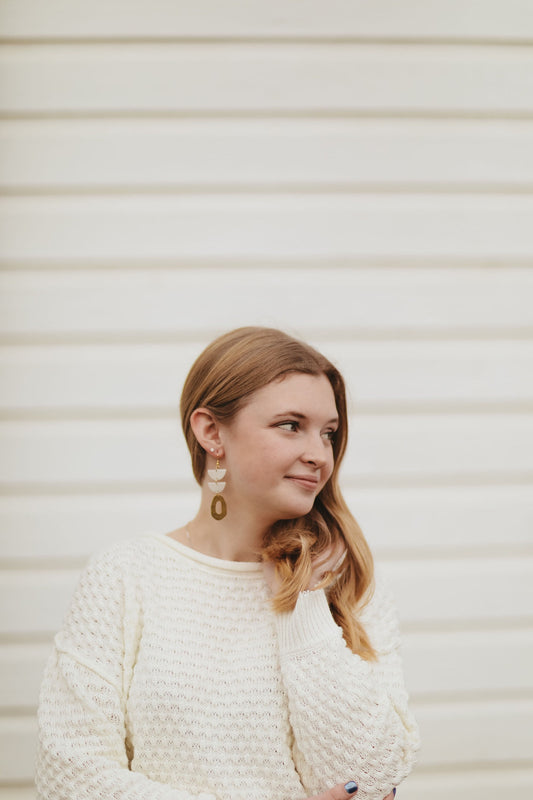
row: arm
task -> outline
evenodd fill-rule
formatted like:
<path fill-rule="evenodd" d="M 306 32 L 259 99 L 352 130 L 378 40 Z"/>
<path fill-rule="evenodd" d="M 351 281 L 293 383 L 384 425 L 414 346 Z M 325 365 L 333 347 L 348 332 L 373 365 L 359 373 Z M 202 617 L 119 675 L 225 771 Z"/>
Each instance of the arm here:
<path fill-rule="evenodd" d="M 366 662 L 348 649 L 332 616 L 323 589 L 301 594 L 293 612 L 279 615 L 277 619 L 283 679 L 288 693 L 290 716 L 295 738 L 294 753 L 295 763 L 303 783 L 311 794 L 350 776 L 359 784 L 358 800 L 382 800 L 411 770 L 418 745 L 417 726 L 408 709 L 401 664 L 397 620 L 390 598 L 379 589 L 363 615 L 365 625 L 378 652 L 378 662 Z"/>
<path fill-rule="evenodd" d="M 168 784 L 154 781 L 129 769 L 126 722 L 126 694 L 138 639 L 140 635 L 134 593 L 126 586 L 112 551 L 92 562 L 82 575 L 63 629 L 55 638 L 55 645 L 47 665 L 41 690 L 38 716 L 39 732 L 36 778 L 39 800 L 178 800 L 191 800 L 191 795 Z M 199 795 L 204 800 L 214 800 L 213 795 Z"/>

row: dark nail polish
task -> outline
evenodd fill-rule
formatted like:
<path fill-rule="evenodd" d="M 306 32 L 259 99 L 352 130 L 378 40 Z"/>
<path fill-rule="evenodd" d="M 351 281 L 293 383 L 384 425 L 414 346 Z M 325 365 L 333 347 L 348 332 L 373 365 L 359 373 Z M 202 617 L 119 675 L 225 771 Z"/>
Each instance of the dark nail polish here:
<path fill-rule="evenodd" d="M 394 787 L 392 791 L 393 791 L 393 795 L 396 796 L 396 787 Z"/>
<path fill-rule="evenodd" d="M 358 787 L 358 785 L 353 781 L 349 781 L 349 782 L 345 784 L 344 788 L 348 794 L 353 794 L 357 791 Z"/>

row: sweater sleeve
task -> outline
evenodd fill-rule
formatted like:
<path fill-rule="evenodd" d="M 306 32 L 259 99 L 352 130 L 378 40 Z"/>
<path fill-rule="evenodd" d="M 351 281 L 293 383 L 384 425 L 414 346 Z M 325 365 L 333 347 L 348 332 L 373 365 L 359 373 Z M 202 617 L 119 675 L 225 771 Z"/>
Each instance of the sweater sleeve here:
<path fill-rule="evenodd" d="M 361 617 L 378 655 L 378 661 L 366 661 L 351 652 L 331 614 L 325 592 L 321 590 L 302 593 L 293 612 L 278 615 L 278 630 L 283 678 L 289 699 L 289 712 L 295 740 L 294 761 L 308 795 L 319 793 L 337 783 L 355 780 L 359 787 L 357 797 L 361 800 L 381 800 L 406 777 L 412 768 L 419 745 L 418 728 L 408 708 L 401 663 L 399 629 L 391 597 L 379 588 Z"/>
<path fill-rule="evenodd" d="M 123 579 L 119 553 L 117 549 L 107 553 L 91 562 L 81 577 L 63 628 L 55 638 L 53 650 L 47 664 L 41 689 L 38 714 L 39 734 L 37 750 L 36 779 L 38 800 L 192 800 L 193 795 L 130 770 L 126 722 L 126 692 L 139 631 L 136 619 L 134 593 Z M 214 796 L 208 793 L 195 796 L 201 800 L 215 800 Z"/>

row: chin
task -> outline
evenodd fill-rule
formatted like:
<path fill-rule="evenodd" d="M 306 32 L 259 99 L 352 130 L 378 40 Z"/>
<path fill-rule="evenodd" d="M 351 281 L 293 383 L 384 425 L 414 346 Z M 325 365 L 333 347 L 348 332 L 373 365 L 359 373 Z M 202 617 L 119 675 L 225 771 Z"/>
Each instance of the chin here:
<path fill-rule="evenodd" d="M 295 519 L 307 515 L 312 509 L 314 505 L 314 498 L 313 501 L 306 504 L 302 504 L 297 507 L 294 504 L 290 509 L 288 508 L 280 512 L 278 519 Z"/>

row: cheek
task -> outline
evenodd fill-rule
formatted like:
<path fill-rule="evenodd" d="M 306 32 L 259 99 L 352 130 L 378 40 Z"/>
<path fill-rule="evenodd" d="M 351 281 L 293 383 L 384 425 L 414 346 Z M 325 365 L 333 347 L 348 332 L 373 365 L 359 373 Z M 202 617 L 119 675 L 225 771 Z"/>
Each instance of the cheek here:
<path fill-rule="evenodd" d="M 333 472 L 334 468 L 334 464 L 335 464 L 333 451 L 331 449 L 327 464 L 325 469 L 326 481 L 327 482 L 331 476 Z"/>

